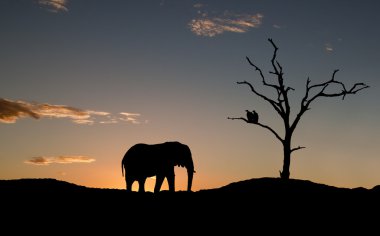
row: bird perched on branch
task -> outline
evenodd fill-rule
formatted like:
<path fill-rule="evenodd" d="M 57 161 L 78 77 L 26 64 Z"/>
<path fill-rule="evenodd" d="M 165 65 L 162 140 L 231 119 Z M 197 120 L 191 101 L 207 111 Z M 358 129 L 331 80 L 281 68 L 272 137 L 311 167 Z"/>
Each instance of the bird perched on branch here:
<path fill-rule="evenodd" d="M 246 114 L 248 122 L 248 123 L 252 123 L 257 124 L 258 122 L 258 114 L 254 109 L 252 112 L 248 110 L 246 110 Z"/>

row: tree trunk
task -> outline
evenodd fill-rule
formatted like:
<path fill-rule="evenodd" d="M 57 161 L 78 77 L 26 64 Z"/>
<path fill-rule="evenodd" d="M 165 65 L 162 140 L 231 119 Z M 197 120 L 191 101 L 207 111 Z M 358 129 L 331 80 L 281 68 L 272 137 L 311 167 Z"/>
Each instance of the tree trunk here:
<path fill-rule="evenodd" d="M 286 138 L 283 143 L 284 160 L 283 161 L 283 169 L 284 170 L 280 171 L 280 175 L 281 179 L 288 180 L 290 176 L 290 170 L 291 152 L 291 143 L 290 138 Z"/>

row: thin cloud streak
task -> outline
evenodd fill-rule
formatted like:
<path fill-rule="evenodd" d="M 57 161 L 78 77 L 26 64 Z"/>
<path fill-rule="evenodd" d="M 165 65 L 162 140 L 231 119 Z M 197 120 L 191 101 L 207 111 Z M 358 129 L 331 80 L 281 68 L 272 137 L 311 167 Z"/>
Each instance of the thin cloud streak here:
<path fill-rule="evenodd" d="M 92 115 L 105 116 L 107 116 L 111 114 L 109 112 L 97 111 L 88 110 L 87 112 Z"/>
<path fill-rule="evenodd" d="M 326 46 L 324 48 L 327 53 L 329 53 L 333 52 L 334 49 L 331 43 L 327 43 L 323 46 Z"/>
<path fill-rule="evenodd" d="M 199 12 L 199 17 L 190 21 L 189 26 L 191 30 L 194 34 L 200 36 L 213 37 L 217 35 L 222 34 L 225 32 L 244 33 L 248 32 L 251 28 L 255 28 L 259 27 L 262 23 L 263 15 L 259 13 L 255 14 L 235 14 L 227 12 L 221 16 L 215 17 L 209 17 L 207 13 L 203 13 Z"/>
<path fill-rule="evenodd" d="M 195 8 L 201 8 L 205 6 L 205 5 L 201 3 L 197 3 L 192 6 Z"/>
<path fill-rule="evenodd" d="M 38 4 L 42 7 L 43 7 L 47 10 L 51 12 L 57 13 L 60 12 L 67 12 L 68 10 L 67 5 L 68 1 L 66 0 L 38 0 Z"/>
<path fill-rule="evenodd" d="M 56 118 L 69 118 L 75 120 L 88 119 L 90 116 L 90 112 L 86 111 L 76 108 L 63 105 L 40 104 L 25 104 L 29 109 L 39 115 L 39 117 Z"/>
<path fill-rule="evenodd" d="M 61 164 L 83 163 L 91 163 L 95 161 L 95 160 L 96 159 L 85 156 L 61 156 L 53 157 L 40 156 L 36 157 L 32 157 L 31 159 L 24 161 L 25 164 L 40 165 L 49 165 L 54 163 Z"/>
<path fill-rule="evenodd" d="M 79 124 L 88 125 L 92 125 L 96 122 L 94 120 L 80 119 L 76 120 L 73 120 L 74 123 Z"/>
<path fill-rule="evenodd" d="M 125 112 L 119 113 L 124 117 L 112 117 L 109 112 L 88 110 L 84 110 L 77 108 L 64 105 L 53 105 L 45 103 L 34 103 L 23 101 L 14 101 L 0 98 L 0 123 L 5 123 L 9 124 L 16 123 L 17 119 L 29 117 L 34 119 L 47 118 L 66 118 L 71 119 L 74 123 L 78 124 L 87 125 L 92 125 L 96 123 L 107 124 L 113 124 L 118 123 L 118 120 L 125 120 L 134 124 L 138 124 L 141 123 L 137 121 L 137 116 L 140 116 L 140 114 L 134 113 L 129 113 Z M 96 117 L 100 116 L 103 120 L 99 122 L 96 122 Z"/>
<path fill-rule="evenodd" d="M 0 99 L 0 122 L 7 123 L 16 123 L 17 119 L 22 118 L 29 117 L 37 119 L 42 118 L 69 118 L 75 121 L 78 120 L 86 120 L 90 118 L 91 114 L 87 111 L 72 107 L 63 105 L 53 105 L 45 103 L 31 103 L 23 101 L 14 101 L 6 99 Z"/>
<path fill-rule="evenodd" d="M 136 113 L 132 113 L 124 112 L 119 113 L 122 115 L 129 116 L 139 116 L 142 114 Z"/>
<path fill-rule="evenodd" d="M 98 123 L 105 124 L 114 124 L 118 123 L 118 121 L 114 119 L 112 119 L 108 121 L 101 121 Z"/>
<path fill-rule="evenodd" d="M 131 122 L 133 124 L 140 124 L 141 122 L 137 120 L 137 116 L 138 117 L 141 115 L 137 113 L 133 113 L 121 112 L 120 114 L 126 117 L 124 118 L 120 118 L 120 120 L 128 122 Z"/>
<path fill-rule="evenodd" d="M 29 108 L 27 104 L 27 103 L 20 101 L 14 101 L 3 99 L 0 98 L 0 122 L 5 123 L 15 123 L 17 119 L 22 117 L 26 117 L 28 116 L 36 119 L 40 118 L 40 116 Z"/>

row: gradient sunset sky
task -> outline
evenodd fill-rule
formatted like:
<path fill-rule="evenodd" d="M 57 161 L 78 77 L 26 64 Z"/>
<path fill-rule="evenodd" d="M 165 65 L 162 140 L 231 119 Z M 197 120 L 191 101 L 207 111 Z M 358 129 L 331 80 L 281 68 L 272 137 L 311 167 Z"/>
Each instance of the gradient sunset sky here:
<path fill-rule="evenodd" d="M 245 179 L 265 177 L 278 177 L 282 166 L 282 145 L 267 129 L 226 118 L 245 116 L 245 109 L 258 111 L 261 121 L 283 134 L 282 121 L 270 105 L 250 92 L 249 88 L 235 82 L 247 80 L 265 93 L 259 76 L 244 58 L 248 55 L 263 71 L 269 80 L 273 79 L 269 73 L 273 49 L 267 39 L 272 38 L 279 48 L 278 59 L 284 68 L 286 83 L 297 90 L 290 92 L 293 116 L 298 112 L 308 76 L 314 84 L 330 79 L 334 69 L 340 69 L 335 78 L 350 86 L 357 82 L 367 83 L 371 87 L 344 98 L 323 98 L 312 104 L 310 111 L 306 112 L 294 135 L 293 144 L 307 147 L 294 153 L 291 166 L 291 177 L 342 187 L 371 187 L 380 184 L 380 76 L 380 1 L 372 0 L 347 1 L 343 0 L 300 1 L 244 0 L 216 1 L 138 0 L 1 0 L 0 8 L 0 179 L 39 178 L 54 178 L 90 187 L 111 188 L 126 188 L 121 172 L 121 159 L 128 148 L 137 143 L 159 143 L 167 141 L 179 141 L 189 146 L 192 151 L 196 173 L 194 177 L 193 190 L 214 188 Z M 186 190 L 186 169 L 176 168 L 176 190 Z M 150 178 L 146 183 L 146 189 L 151 192 L 156 180 Z M 168 189 L 165 181 L 162 189 Z"/>

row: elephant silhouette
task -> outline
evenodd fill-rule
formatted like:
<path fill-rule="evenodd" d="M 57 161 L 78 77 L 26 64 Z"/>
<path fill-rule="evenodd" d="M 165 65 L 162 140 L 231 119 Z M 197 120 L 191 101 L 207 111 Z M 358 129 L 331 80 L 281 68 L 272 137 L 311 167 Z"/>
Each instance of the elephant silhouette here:
<path fill-rule="evenodd" d="M 121 162 L 122 170 L 122 174 L 124 177 L 124 169 L 125 171 L 126 191 L 132 191 L 132 186 L 135 180 L 139 182 L 139 192 L 145 192 L 145 182 L 147 177 L 156 176 L 156 181 L 154 189 L 154 193 L 158 193 L 165 178 L 167 178 L 170 192 L 175 192 L 175 176 L 174 167 L 178 166 L 187 168 L 188 182 L 187 191 L 191 191 L 194 170 L 194 166 L 190 149 L 188 146 L 179 142 L 164 142 L 166 143 L 154 144 L 145 144 L 141 143 L 133 145 L 125 154 Z"/>

